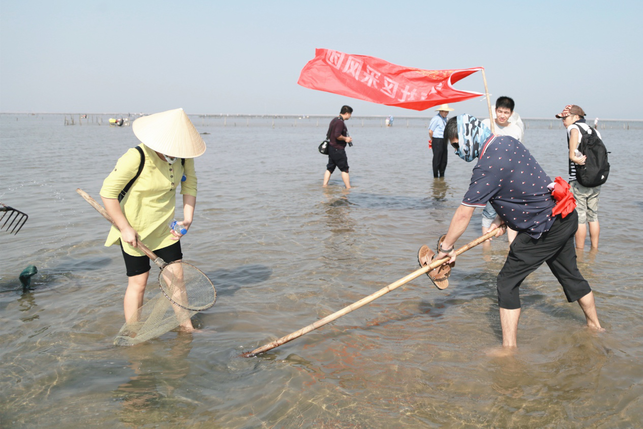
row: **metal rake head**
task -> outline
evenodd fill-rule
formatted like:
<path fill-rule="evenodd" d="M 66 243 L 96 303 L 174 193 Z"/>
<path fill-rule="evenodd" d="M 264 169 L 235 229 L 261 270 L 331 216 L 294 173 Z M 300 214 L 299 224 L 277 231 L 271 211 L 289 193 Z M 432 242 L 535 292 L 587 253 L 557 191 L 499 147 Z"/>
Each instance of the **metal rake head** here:
<path fill-rule="evenodd" d="M 4 223 L 0 226 L 0 230 L 4 229 L 11 234 L 17 234 L 24 225 L 28 219 L 28 215 L 27 214 L 13 208 L 0 203 L 0 224 L 4 219 Z"/>

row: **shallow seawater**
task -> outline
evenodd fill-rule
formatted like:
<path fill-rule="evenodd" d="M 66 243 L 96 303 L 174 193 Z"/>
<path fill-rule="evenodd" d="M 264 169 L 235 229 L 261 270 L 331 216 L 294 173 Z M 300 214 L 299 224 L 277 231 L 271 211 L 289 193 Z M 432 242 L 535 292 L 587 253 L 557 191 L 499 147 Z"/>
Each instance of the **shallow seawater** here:
<path fill-rule="evenodd" d="M 173 332 L 135 347 L 115 347 L 112 341 L 123 323 L 122 302 L 126 282 L 120 249 L 103 247 L 109 224 L 74 191 L 80 187 L 96 198 L 103 180 L 121 154 L 138 143 L 130 127 L 112 127 L 92 116 L 81 125 L 65 126 L 65 115 L 0 115 L 0 145 L 5 158 L 0 169 L 0 201 L 30 214 L 28 222 L 17 236 L 0 231 L 0 428 L 59 427 L 384 428 L 463 427 L 517 427 L 626 428 L 643 426 L 643 271 L 639 251 L 643 233 L 635 224 L 643 215 L 643 177 L 636 155 L 643 136 L 642 122 L 604 122 L 601 131 L 610 151 L 612 173 L 600 196 L 601 249 L 578 253 L 579 267 L 592 286 L 605 333 L 596 334 L 584 328 L 584 317 L 577 304 L 569 304 L 546 265 L 534 273 L 521 285 L 522 309 L 516 355 L 500 358 L 490 353 L 502 343 L 494 281 L 508 251 L 505 237 L 494 240 L 486 250 L 479 246 L 459 257 L 447 290 L 437 290 L 424 275 L 326 326 L 260 356 L 246 359 L 239 355 L 299 329 L 387 286 L 417 269 L 416 252 L 423 243 L 434 247 L 467 189 L 472 166 L 450 154 L 445 180 L 432 179 L 425 120 L 396 118 L 395 127 L 385 128 L 382 119 L 353 117 L 347 124 L 356 144 L 348 152 L 353 190 L 346 191 L 337 172 L 326 189 L 320 188 L 326 159 L 316 152 L 330 118 L 191 117 L 209 146 L 205 155 L 197 160 L 199 191 L 195 223 L 182 242 L 185 259 L 205 271 L 217 287 L 217 305 L 194 318 L 201 331 L 192 335 Z M 560 121 L 527 121 L 525 143 L 551 177 L 566 176 L 566 139 Z M 17 275 L 31 263 L 39 268 L 30 291 L 23 293 Z M 480 236 L 480 215 L 478 211 L 458 247 Z"/>

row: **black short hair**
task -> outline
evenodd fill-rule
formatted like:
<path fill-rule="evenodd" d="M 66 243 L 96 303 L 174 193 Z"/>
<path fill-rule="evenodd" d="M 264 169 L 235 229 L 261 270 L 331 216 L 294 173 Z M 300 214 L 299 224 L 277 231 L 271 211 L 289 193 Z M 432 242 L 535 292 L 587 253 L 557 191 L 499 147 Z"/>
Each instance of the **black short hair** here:
<path fill-rule="evenodd" d="M 505 96 L 502 96 L 497 98 L 495 105 L 497 110 L 498 107 L 507 108 L 512 112 L 513 112 L 515 105 L 515 103 L 513 99 L 509 97 Z"/>
<path fill-rule="evenodd" d="M 353 110 L 352 107 L 348 106 L 349 105 L 345 105 L 341 107 L 340 114 L 344 114 L 348 113 L 352 114 Z"/>
<path fill-rule="evenodd" d="M 444 132 L 444 138 L 446 138 L 448 144 L 451 140 L 453 138 L 458 138 L 457 125 L 457 117 L 451 117 L 447 122 Z"/>

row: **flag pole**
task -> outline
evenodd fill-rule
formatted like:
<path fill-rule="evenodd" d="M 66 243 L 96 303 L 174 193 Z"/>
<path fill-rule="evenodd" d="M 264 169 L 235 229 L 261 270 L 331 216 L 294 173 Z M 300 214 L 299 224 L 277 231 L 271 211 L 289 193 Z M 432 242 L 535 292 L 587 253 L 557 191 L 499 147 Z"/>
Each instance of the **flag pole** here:
<path fill-rule="evenodd" d="M 485 89 L 485 93 L 487 101 L 490 118 L 490 126 L 491 132 L 495 134 L 495 121 L 493 117 L 489 94 L 487 86 L 487 82 L 484 67 L 482 67 L 482 73 L 484 84 Z"/>

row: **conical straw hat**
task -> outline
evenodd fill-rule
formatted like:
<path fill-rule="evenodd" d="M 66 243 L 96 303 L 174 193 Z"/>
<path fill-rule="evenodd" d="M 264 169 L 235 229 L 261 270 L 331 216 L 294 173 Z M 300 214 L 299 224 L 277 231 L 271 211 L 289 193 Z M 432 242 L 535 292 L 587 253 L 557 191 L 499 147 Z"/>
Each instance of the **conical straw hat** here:
<path fill-rule="evenodd" d="M 182 108 L 180 108 L 142 117 L 134 121 L 132 127 L 134 133 L 139 140 L 150 148 L 158 152 L 172 157 L 181 158 L 194 158 L 203 154 L 206 149 L 205 143 L 196 129 Z"/>

